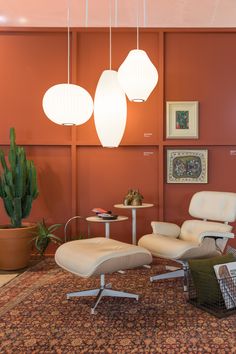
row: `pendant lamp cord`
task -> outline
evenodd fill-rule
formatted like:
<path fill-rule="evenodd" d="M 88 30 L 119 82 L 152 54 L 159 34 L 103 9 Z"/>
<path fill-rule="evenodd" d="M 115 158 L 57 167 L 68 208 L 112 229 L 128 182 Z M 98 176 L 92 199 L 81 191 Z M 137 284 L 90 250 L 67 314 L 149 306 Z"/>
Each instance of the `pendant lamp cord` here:
<path fill-rule="evenodd" d="M 143 0 L 143 14 L 144 20 L 143 18 L 144 28 L 146 28 L 147 21 L 146 14 L 146 0 Z"/>
<path fill-rule="evenodd" d="M 70 79 L 70 0 L 68 0 L 67 11 L 67 49 L 68 53 L 67 62 L 67 81 L 69 85 Z"/>
<path fill-rule="evenodd" d="M 88 9 L 89 3 L 88 5 L 88 0 L 86 0 L 85 3 L 85 26 L 87 29 L 88 25 Z"/>
<path fill-rule="evenodd" d="M 109 67 L 111 71 L 112 61 L 112 38 L 111 23 L 111 14 L 112 6 L 111 1 L 113 0 L 110 0 L 109 3 Z"/>
<path fill-rule="evenodd" d="M 119 26 L 118 25 L 118 0 L 115 0 L 115 27 Z"/>
<path fill-rule="evenodd" d="M 137 29 L 136 27 L 137 33 L 137 49 L 139 49 L 139 0 L 136 1 L 137 5 L 137 10 L 136 14 L 137 16 L 136 21 L 136 25 Z"/>

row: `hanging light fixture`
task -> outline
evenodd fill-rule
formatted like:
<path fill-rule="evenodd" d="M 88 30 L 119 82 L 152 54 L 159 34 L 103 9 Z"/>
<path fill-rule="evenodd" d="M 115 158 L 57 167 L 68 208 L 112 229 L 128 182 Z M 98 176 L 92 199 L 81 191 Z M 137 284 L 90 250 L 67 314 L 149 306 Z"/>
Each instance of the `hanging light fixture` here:
<path fill-rule="evenodd" d="M 100 141 L 103 147 L 116 147 L 119 145 L 125 131 L 127 111 L 127 104 L 125 94 L 119 84 L 117 71 L 111 69 L 112 56 L 111 39 L 111 0 L 110 1 L 110 17 L 109 40 L 109 56 L 110 66 L 109 70 L 104 70 L 98 82 L 95 94 L 94 105 L 94 117 L 96 130 Z"/>
<path fill-rule="evenodd" d="M 130 101 L 139 102 L 145 102 L 157 84 L 158 80 L 158 74 L 157 70 L 153 64 L 145 51 L 139 49 L 139 0 L 137 0 L 137 49 L 131 50 L 126 58 L 119 68 L 118 71 L 118 79 L 121 86 L 127 95 Z"/>
<path fill-rule="evenodd" d="M 67 23 L 67 32 L 68 50 L 68 54 L 67 83 L 57 84 L 49 88 L 44 95 L 43 100 L 43 109 L 47 117 L 52 121 L 57 124 L 70 126 L 73 125 L 80 125 L 88 121 L 91 116 L 93 112 L 93 101 L 89 93 L 83 88 L 79 86 L 74 84 L 70 84 L 70 17 L 70 13 L 69 0 L 68 0 Z"/>

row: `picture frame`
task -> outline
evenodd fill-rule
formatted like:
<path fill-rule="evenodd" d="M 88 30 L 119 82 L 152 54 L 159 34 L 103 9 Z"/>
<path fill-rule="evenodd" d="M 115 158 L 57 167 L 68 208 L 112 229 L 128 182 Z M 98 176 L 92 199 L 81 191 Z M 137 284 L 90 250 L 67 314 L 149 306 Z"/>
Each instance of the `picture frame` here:
<path fill-rule="evenodd" d="M 198 108 L 199 104 L 198 101 L 189 101 L 181 102 L 171 101 L 173 102 L 168 101 L 166 104 L 166 139 L 198 139 L 199 132 L 198 125 L 199 125 L 198 118 Z"/>
<path fill-rule="evenodd" d="M 208 150 L 202 149 L 182 150 L 167 149 L 167 183 L 208 183 Z"/>

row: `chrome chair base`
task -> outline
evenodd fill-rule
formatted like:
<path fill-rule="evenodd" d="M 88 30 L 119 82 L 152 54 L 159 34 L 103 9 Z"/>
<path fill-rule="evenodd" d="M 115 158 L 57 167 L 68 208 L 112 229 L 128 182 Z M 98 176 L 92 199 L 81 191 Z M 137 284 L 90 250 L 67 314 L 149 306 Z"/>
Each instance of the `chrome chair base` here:
<path fill-rule="evenodd" d="M 100 288 L 93 289 L 75 292 L 69 293 L 67 294 L 67 298 L 68 300 L 73 297 L 81 297 L 92 296 L 96 296 L 96 299 L 94 305 L 91 309 L 91 314 L 95 314 L 96 307 L 97 307 L 102 297 L 108 296 L 111 297 L 118 297 L 133 298 L 137 300 L 138 302 L 139 296 L 140 295 L 135 294 L 111 289 L 111 283 L 105 284 L 105 275 L 101 273 L 100 280 Z"/>

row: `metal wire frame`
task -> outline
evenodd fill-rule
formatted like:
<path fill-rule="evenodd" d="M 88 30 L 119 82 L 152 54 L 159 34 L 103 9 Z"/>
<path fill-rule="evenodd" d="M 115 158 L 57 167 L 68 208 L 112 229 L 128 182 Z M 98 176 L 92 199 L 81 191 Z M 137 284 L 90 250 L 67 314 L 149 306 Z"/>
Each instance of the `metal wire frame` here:
<path fill-rule="evenodd" d="M 80 219 L 85 220 L 85 218 L 81 216 L 77 215 L 75 216 L 74 216 L 69 219 L 68 220 L 65 225 L 64 228 L 64 242 L 70 241 L 71 240 L 67 239 L 67 228 L 70 222 L 75 219 Z M 88 227 L 88 236 L 90 236 L 89 224 Z"/>

